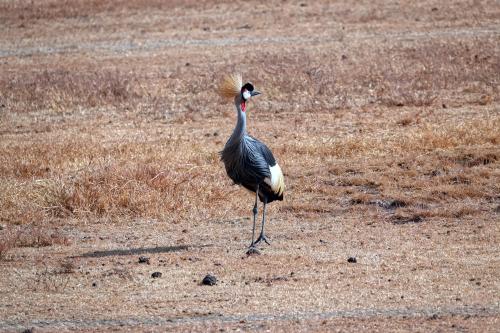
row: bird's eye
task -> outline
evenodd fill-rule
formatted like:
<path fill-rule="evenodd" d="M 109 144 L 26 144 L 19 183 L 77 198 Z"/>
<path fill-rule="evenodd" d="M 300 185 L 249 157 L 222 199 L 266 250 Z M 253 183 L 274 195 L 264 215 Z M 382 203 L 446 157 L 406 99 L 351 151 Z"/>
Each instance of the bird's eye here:
<path fill-rule="evenodd" d="M 246 90 L 250 92 L 252 92 L 254 90 L 254 86 L 249 82 L 248 82 L 246 83 L 245 84 L 241 89 L 242 93 L 245 89 Z"/>

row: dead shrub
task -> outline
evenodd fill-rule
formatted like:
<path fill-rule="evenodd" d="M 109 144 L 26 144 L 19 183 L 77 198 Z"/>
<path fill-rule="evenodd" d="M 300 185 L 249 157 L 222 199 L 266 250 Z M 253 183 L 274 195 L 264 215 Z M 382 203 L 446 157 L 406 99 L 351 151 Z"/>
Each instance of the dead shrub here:
<path fill-rule="evenodd" d="M 47 213 L 47 215 L 55 217 L 66 217 L 72 214 L 74 209 L 71 203 L 71 189 L 68 189 L 68 185 L 61 179 L 43 179 L 35 181 L 32 190 L 29 194 L 34 203 L 38 205 L 40 209 Z"/>
<path fill-rule="evenodd" d="M 59 264 L 60 268 L 60 273 L 65 274 L 70 274 L 75 272 L 76 267 L 75 263 L 72 260 L 68 259 L 64 259 L 66 260 L 62 260 Z"/>
<path fill-rule="evenodd" d="M 59 231 L 55 229 L 50 229 L 42 226 L 32 225 L 25 225 L 21 226 L 10 226 L 0 232 L 0 258 L 5 259 L 8 252 L 15 248 L 22 247 L 43 247 L 57 245 L 62 245 L 66 246 L 70 244 L 69 238 L 64 235 Z"/>
<path fill-rule="evenodd" d="M 65 270 L 58 267 L 50 267 L 47 263 L 43 263 L 43 269 L 37 269 L 34 274 L 30 287 L 33 291 L 54 292 L 63 292 L 66 288 L 69 283 L 70 279 L 69 274 Z"/>

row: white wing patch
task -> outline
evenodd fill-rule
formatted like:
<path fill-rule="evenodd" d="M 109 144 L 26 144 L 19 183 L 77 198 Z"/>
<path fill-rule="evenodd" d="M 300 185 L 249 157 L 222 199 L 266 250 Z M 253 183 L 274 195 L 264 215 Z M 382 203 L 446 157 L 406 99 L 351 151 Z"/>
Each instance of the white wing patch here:
<path fill-rule="evenodd" d="M 271 188 L 276 194 L 281 195 L 284 191 L 284 178 L 280 167 L 277 163 L 274 167 L 270 167 L 271 179 L 267 178 L 266 177 L 265 181 Z"/>

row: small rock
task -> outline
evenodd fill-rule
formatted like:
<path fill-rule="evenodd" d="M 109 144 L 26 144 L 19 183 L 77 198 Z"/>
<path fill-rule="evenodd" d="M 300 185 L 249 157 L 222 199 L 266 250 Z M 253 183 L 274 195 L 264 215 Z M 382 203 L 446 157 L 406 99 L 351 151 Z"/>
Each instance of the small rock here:
<path fill-rule="evenodd" d="M 138 260 L 139 263 L 145 263 L 149 265 L 150 263 L 150 258 L 145 256 L 140 256 Z"/>
<path fill-rule="evenodd" d="M 247 251 L 246 253 L 248 256 L 255 255 L 260 255 L 261 253 L 258 249 L 254 247 L 250 247 Z"/>
<path fill-rule="evenodd" d="M 32 328 L 28 328 L 22 331 L 22 333 L 35 333 L 35 329 L 33 326 Z"/>
<path fill-rule="evenodd" d="M 356 257 L 349 257 L 347 260 L 347 262 L 352 263 L 356 263 L 357 261 Z"/>
<path fill-rule="evenodd" d="M 162 274 L 161 272 L 156 272 L 152 273 L 151 277 L 154 278 L 159 278 L 163 275 Z"/>
<path fill-rule="evenodd" d="M 208 274 L 207 274 L 202 281 L 203 286 L 204 285 L 208 285 L 211 286 L 216 285 L 217 281 L 216 277 L 212 275 Z"/>
<path fill-rule="evenodd" d="M 342 60 L 346 60 L 347 59 L 347 55 L 343 54 L 341 57 Z"/>
<path fill-rule="evenodd" d="M 325 240 L 321 239 L 318 241 L 322 244 L 326 244 L 327 242 Z"/>
<path fill-rule="evenodd" d="M 97 287 L 97 283 L 95 282 L 93 282 L 92 285 L 92 287 Z"/>

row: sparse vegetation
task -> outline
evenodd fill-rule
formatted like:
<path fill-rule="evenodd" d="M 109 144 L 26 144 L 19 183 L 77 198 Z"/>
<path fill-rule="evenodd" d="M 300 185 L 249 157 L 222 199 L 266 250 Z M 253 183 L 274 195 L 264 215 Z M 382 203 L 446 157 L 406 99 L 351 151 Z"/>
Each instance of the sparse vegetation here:
<path fill-rule="evenodd" d="M 132 307 L 143 317 L 185 318 L 246 313 L 307 313 L 366 308 L 453 308 L 468 304 L 494 304 L 496 294 L 500 199 L 500 76 L 499 11 L 495 1 L 421 2 L 288 2 L 180 1 L 14 1 L 0 3 L 0 200 L 0 290 L 7 298 L 0 302 L 0 312 L 12 320 L 87 316 L 98 319 L 109 313 L 126 319 Z M 276 241 L 259 256 L 243 257 L 250 225 L 251 197 L 227 179 L 218 155 L 234 125 L 234 111 L 212 91 L 223 74 L 237 69 L 264 92 L 249 105 L 249 131 L 271 146 L 285 174 L 287 189 L 284 202 L 271 207 L 270 235 Z M 196 287 L 208 271 L 219 279 L 210 294 Z M 150 265 L 138 265 L 133 253 L 151 253 Z M 129 255 L 106 255 L 106 251 L 133 248 Z M 162 277 L 150 279 L 154 270 L 162 271 Z M 354 266 L 345 262 L 351 255 L 358 261 Z M 471 288 L 470 277 L 483 279 Z M 98 257 L 84 256 L 95 251 L 104 254 Z M 27 291 L 32 299 L 16 298 Z M 265 287 L 269 300 L 258 293 Z"/>

